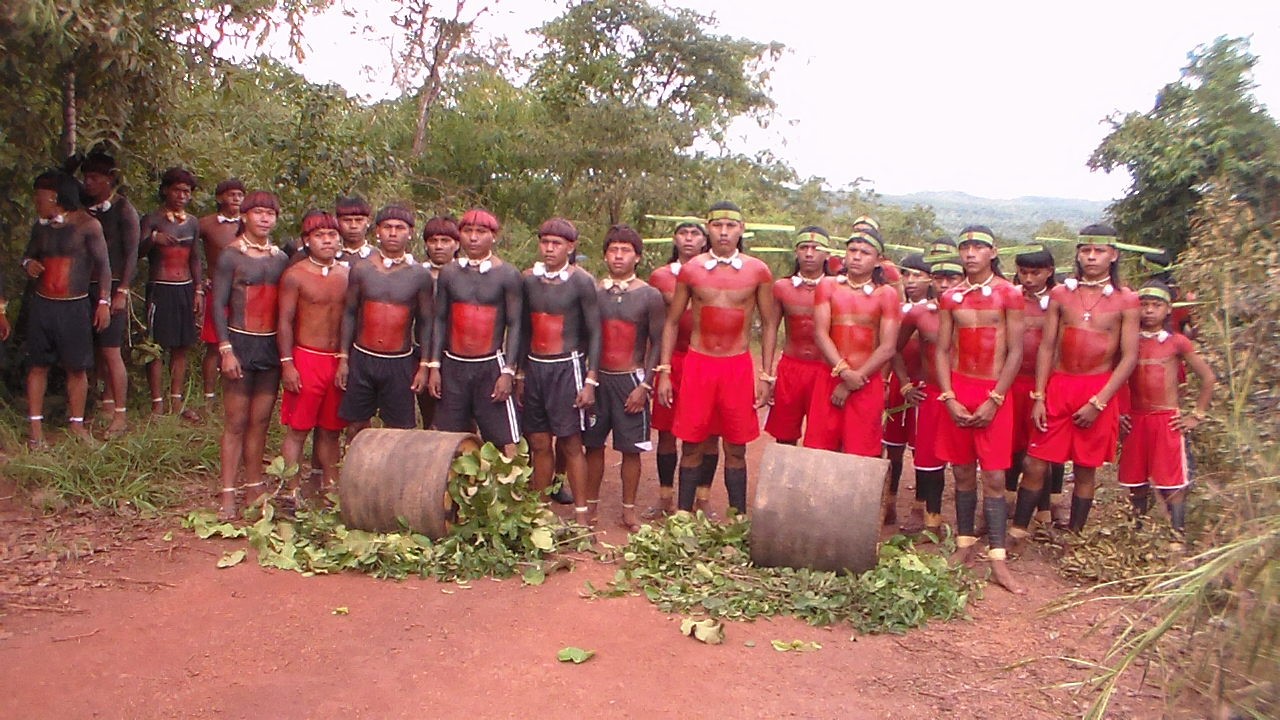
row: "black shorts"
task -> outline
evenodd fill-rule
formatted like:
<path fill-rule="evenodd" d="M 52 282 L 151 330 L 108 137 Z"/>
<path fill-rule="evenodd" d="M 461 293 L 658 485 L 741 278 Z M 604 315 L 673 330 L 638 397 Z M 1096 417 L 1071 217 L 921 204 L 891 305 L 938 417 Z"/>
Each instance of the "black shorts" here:
<path fill-rule="evenodd" d="M 574 353 L 567 357 L 548 361 L 529 358 L 525 372 L 523 399 L 523 422 L 526 433 L 550 433 L 556 437 L 566 437 L 581 433 L 587 428 L 587 412 L 574 407 L 577 394 L 582 389 L 585 376 L 584 366 L 580 353 Z"/>
<path fill-rule="evenodd" d="M 93 311 L 96 306 L 96 300 L 86 296 L 75 300 L 50 300 L 32 292 L 28 314 L 26 346 L 29 363 L 34 366 L 47 367 L 58 365 L 68 370 L 86 370 L 94 366 L 93 339 Z"/>
<path fill-rule="evenodd" d="M 194 345 L 198 336 L 194 313 L 194 284 L 190 281 L 182 284 L 149 283 L 147 290 L 147 314 L 148 336 L 163 349 L 184 348 Z"/>
<path fill-rule="evenodd" d="M 503 402 L 495 402 L 491 395 L 505 363 L 501 355 L 461 359 L 446 353 L 442 359 L 441 376 L 441 397 L 435 408 L 434 424 L 437 430 L 452 432 L 473 432 L 477 427 L 482 438 L 499 446 L 515 444 L 521 435 L 514 399 L 510 398 Z"/>
<path fill-rule="evenodd" d="M 369 353 L 354 345 L 348 363 L 348 373 L 346 390 L 339 407 L 339 417 L 347 422 L 362 423 L 369 421 L 377 413 L 386 428 L 411 429 L 416 428 L 415 396 L 410 387 L 417 368 L 417 353 L 412 353 L 402 357 L 388 357 Z"/>
<path fill-rule="evenodd" d="M 262 335 L 241 332 L 230 328 L 228 334 L 233 351 L 242 370 L 257 372 L 278 369 L 280 365 L 276 334 Z"/>
<path fill-rule="evenodd" d="M 603 448 L 607 437 L 612 433 L 614 449 L 622 453 L 638 453 L 653 450 L 650 438 L 650 409 L 647 401 L 641 412 L 633 414 L 625 413 L 626 398 L 642 383 L 635 373 L 610 373 L 601 371 L 597 374 L 600 384 L 596 389 L 595 421 L 584 431 L 583 440 L 586 448 Z"/>
<path fill-rule="evenodd" d="M 125 309 L 119 312 L 112 312 L 110 316 L 110 323 L 105 330 L 95 332 L 93 336 L 94 346 L 98 348 L 121 348 L 124 344 L 129 311 L 127 301 Z M 90 282 L 89 297 L 95 299 L 99 297 L 99 286 L 97 282 Z M 110 301 L 114 299 L 116 291 L 119 287 L 119 281 L 112 280 L 111 294 L 107 296 Z"/>

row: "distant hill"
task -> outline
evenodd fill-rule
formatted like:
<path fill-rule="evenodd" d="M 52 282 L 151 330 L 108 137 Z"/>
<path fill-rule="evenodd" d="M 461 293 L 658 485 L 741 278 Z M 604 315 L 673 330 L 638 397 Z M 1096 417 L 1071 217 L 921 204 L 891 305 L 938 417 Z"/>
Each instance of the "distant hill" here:
<path fill-rule="evenodd" d="M 989 199 L 954 191 L 927 191 L 901 195 L 878 195 L 874 198 L 883 204 L 907 208 L 919 205 L 931 207 L 935 213 L 938 223 L 950 233 L 956 233 L 967 224 L 985 224 L 992 228 L 998 237 L 1021 241 L 1030 239 L 1037 228 L 1047 221 L 1058 220 L 1075 230 L 1088 224 L 1104 220 L 1108 202 L 1074 199 L 1029 196 L 1010 199 Z"/>

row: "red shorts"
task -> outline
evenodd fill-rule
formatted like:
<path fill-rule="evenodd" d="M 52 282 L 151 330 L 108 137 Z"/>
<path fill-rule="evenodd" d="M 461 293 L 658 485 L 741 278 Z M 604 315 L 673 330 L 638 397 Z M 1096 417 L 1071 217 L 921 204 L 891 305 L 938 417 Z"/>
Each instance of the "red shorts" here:
<path fill-rule="evenodd" d="M 200 340 L 205 343 L 214 344 L 218 344 L 218 339 L 213 321 L 213 304 L 214 300 L 212 290 L 207 290 L 204 296 L 204 309 L 203 320 L 200 335 Z"/>
<path fill-rule="evenodd" d="M 1046 391 L 1047 432 L 1033 429 L 1027 452 L 1033 457 L 1052 463 L 1062 463 L 1068 460 L 1083 467 L 1095 468 L 1113 460 L 1118 437 L 1119 401 L 1109 403 L 1089 428 L 1079 428 L 1073 424 L 1072 415 L 1105 386 L 1111 376 L 1110 372 L 1091 375 L 1076 375 L 1056 371 L 1050 378 Z"/>
<path fill-rule="evenodd" d="M 964 466 L 979 463 L 983 471 L 1007 470 L 1012 464 L 1013 407 L 1007 403 L 998 408 L 990 424 L 983 428 L 958 427 L 943 403 L 936 403 L 943 406 L 939 426 L 937 449 L 938 457 L 954 465 Z M 988 399 L 988 393 L 995 388 L 997 381 L 970 377 L 953 371 L 952 376 L 952 389 L 960 403 L 971 412 L 975 410 Z"/>
<path fill-rule="evenodd" d="M 915 420 L 915 434 L 912 440 L 913 466 L 916 470 L 940 470 L 945 468 L 946 463 L 938 456 L 937 445 L 941 427 L 947 412 L 943 403 L 936 401 L 941 389 L 935 385 L 927 384 L 923 387 L 924 397 L 920 404 L 912 410 Z"/>
<path fill-rule="evenodd" d="M 1167 410 L 1130 415 L 1131 429 L 1121 448 L 1118 470 L 1118 482 L 1121 486 L 1138 487 L 1150 485 L 1162 490 L 1176 490 L 1188 486 L 1185 439 L 1182 433 L 1172 428 L 1171 423 L 1177 415 L 1177 411 Z"/>
<path fill-rule="evenodd" d="M 338 411 L 344 393 L 334 383 L 339 361 L 337 354 L 312 350 L 302 346 L 295 346 L 293 363 L 300 376 L 301 392 L 295 393 L 285 390 L 282 395 L 281 410 L 281 423 L 289 428 L 300 431 L 309 431 L 318 426 L 323 430 L 338 431 L 344 429 L 347 423 L 339 418 Z"/>
<path fill-rule="evenodd" d="M 691 350 L 685 355 L 680 400 L 676 403 L 672 432 L 679 439 L 689 442 L 702 442 L 712 435 L 719 435 L 730 444 L 743 445 L 757 438 L 760 433 L 759 420 L 755 405 L 755 375 L 754 362 L 749 352 L 727 357 L 710 356 Z"/>
<path fill-rule="evenodd" d="M 831 403 L 830 396 L 841 379 L 830 377 L 829 371 L 818 392 L 814 394 L 803 443 L 804 447 L 835 451 L 869 457 L 880 457 L 882 452 L 884 397 L 884 382 L 880 373 L 874 373 L 863 387 L 849 395 L 840 409 Z"/>
<path fill-rule="evenodd" d="M 674 422 L 675 410 L 679 397 L 683 374 L 683 369 L 686 353 L 685 351 L 676 351 L 672 353 L 671 366 L 669 374 L 673 390 L 673 402 L 671 407 L 664 407 L 658 402 L 653 402 L 651 422 L 651 428 L 661 432 L 671 432 Z"/>
<path fill-rule="evenodd" d="M 815 389 L 826 385 L 825 379 L 830 377 L 830 367 L 823 360 L 800 360 L 784 354 L 778 364 L 772 405 L 764 429 L 780 442 L 793 442 L 801 439 L 803 422 L 811 404 Z"/>
<path fill-rule="evenodd" d="M 891 415 L 886 419 L 884 429 L 883 444 L 889 446 L 906 446 L 912 443 L 916 430 L 916 409 L 908 407 Z M 888 393 L 886 401 L 886 409 L 890 410 L 901 407 L 906 403 L 901 391 L 901 384 L 896 374 L 891 374 L 888 385 Z"/>
<path fill-rule="evenodd" d="M 1024 453 L 1027 449 L 1029 443 L 1032 426 L 1031 410 L 1034 403 L 1029 394 L 1035 390 L 1035 380 L 1033 376 L 1017 375 L 1007 395 L 1008 404 L 1012 406 L 1014 419 L 1013 423 L 1013 452 L 1018 453 Z"/>

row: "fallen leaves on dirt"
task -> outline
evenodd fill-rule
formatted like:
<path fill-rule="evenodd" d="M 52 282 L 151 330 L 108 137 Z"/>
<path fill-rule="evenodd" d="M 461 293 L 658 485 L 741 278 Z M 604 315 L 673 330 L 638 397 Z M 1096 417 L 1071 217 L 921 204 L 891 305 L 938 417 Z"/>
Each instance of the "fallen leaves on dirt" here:
<path fill-rule="evenodd" d="M 575 664 L 580 664 L 587 661 L 595 655 L 594 651 L 580 648 L 572 646 L 568 646 L 560 650 L 557 654 L 557 659 L 561 662 L 571 662 Z"/>
<path fill-rule="evenodd" d="M 690 618 L 684 618 L 681 624 L 681 633 L 707 644 L 723 644 L 725 637 L 724 625 L 718 620 L 713 618 L 698 620 Z"/>

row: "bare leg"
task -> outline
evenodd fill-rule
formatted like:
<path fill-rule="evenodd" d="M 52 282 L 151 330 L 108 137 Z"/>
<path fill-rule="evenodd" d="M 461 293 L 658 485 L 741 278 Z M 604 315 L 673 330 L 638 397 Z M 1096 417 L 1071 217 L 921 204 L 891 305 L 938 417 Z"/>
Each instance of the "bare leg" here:
<path fill-rule="evenodd" d="M 157 359 L 148 363 L 146 367 L 147 382 L 151 400 L 151 416 L 156 417 L 164 413 L 164 401 L 162 383 L 163 364 Z"/>
<path fill-rule="evenodd" d="M 531 462 L 533 470 L 531 481 L 534 490 L 541 495 L 550 485 L 554 468 L 554 458 L 551 434 L 544 432 L 527 434 Z"/>
<path fill-rule="evenodd" d="M 236 493 L 238 486 L 238 476 L 244 455 L 244 440 L 249 418 L 249 397 L 250 381 L 247 377 L 237 380 L 225 379 L 224 384 L 224 429 L 222 434 L 220 454 L 221 466 L 220 476 L 221 482 L 219 518 L 225 521 L 236 520 L 239 516 L 239 507 L 236 500 Z"/>
<path fill-rule="evenodd" d="M 28 371 L 26 383 L 26 390 L 29 420 L 29 447 L 36 448 L 43 445 L 45 441 L 43 430 L 43 404 L 47 386 L 49 367 L 45 366 L 32 366 Z"/>
<path fill-rule="evenodd" d="M 92 436 L 84 422 L 84 415 L 87 402 L 88 380 L 88 371 L 83 369 L 77 370 L 66 370 L 67 378 L 67 391 L 70 421 L 69 429 L 72 435 L 82 440 L 91 440 Z"/>
<path fill-rule="evenodd" d="M 218 380 L 220 373 L 220 356 L 217 343 L 206 343 L 204 357 L 202 361 L 202 388 L 207 406 L 216 394 Z"/>
<path fill-rule="evenodd" d="M 631 532 L 637 532 L 640 528 L 635 505 L 641 473 L 641 459 L 639 453 L 623 453 L 621 468 L 622 500 L 622 525 Z"/>
<path fill-rule="evenodd" d="M 603 447 L 586 449 L 586 486 L 584 498 L 589 501 L 599 499 L 603 479 L 605 458 L 605 451 Z"/>
<path fill-rule="evenodd" d="M 109 397 L 114 407 L 107 430 L 107 438 L 116 437 L 125 432 L 127 428 L 126 417 L 128 376 L 120 348 L 116 347 L 100 349 L 104 374 L 106 378 L 104 404 Z"/>
<path fill-rule="evenodd" d="M 308 434 L 308 430 L 298 430 L 291 427 L 286 427 L 286 434 L 281 447 L 281 453 L 286 468 L 299 466 L 306 439 Z"/>
<path fill-rule="evenodd" d="M 322 474 L 323 488 L 317 488 L 317 492 L 330 490 L 336 488 L 339 457 L 339 431 L 318 429 L 313 441 L 314 445 L 314 456 L 318 461 Z"/>
<path fill-rule="evenodd" d="M 269 370 L 246 372 L 246 379 L 252 376 L 252 386 L 248 410 L 248 423 L 245 431 L 243 461 L 247 492 L 246 501 L 254 500 L 252 488 L 256 488 L 265 493 L 263 482 L 263 454 L 265 449 L 268 429 L 275 404 L 279 381 L 280 370 Z"/>
<path fill-rule="evenodd" d="M 556 445 L 562 448 L 564 454 L 566 475 L 574 497 L 579 502 L 575 506 L 575 513 L 579 522 L 586 520 L 588 524 L 594 526 L 596 518 L 593 506 L 598 507 L 598 487 L 594 504 L 590 502 L 587 487 L 587 472 L 586 461 L 583 451 L 581 434 L 574 434 L 569 436 L 557 438 Z M 588 505 L 581 505 L 581 498 L 588 498 Z M 585 508 L 587 517 L 583 517 Z"/>

